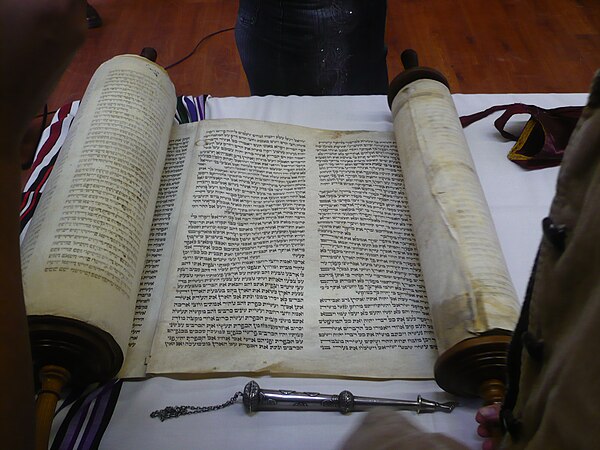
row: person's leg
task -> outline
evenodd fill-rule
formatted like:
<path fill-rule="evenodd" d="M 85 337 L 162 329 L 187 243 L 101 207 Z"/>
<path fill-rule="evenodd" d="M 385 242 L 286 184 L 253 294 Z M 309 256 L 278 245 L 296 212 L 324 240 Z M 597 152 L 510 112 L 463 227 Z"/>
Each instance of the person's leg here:
<path fill-rule="evenodd" d="M 273 2 L 264 2 L 260 0 L 240 0 L 235 33 L 236 43 L 241 61 L 250 87 L 251 95 L 281 94 L 280 75 L 276 74 L 280 67 L 280 53 L 277 44 L 280 40 L 280 22 L 277 18 L 279 7 Z"/>
<path fill-rule="evenodd" d="M 285 0 L 241 0 L 236 28 L 236 42 L 252 95 L 338 95 L 361 94 L 385 94 L 387 90 L 386 48 L 384 43 L 386 0 L 373 0 L 369 2 L 354 0 Z"/>
<path fill-rule="evenodd" d="M 317 76 L 315 69 L 317 63 L 316 44 L 317 37 L 316 10 L 321 0 L 314 1 L 240 0 L 236 32 L 236 42 L 241 60 L 246 74 L 252 95 L 316 95 Z"/>
<path fill-rule="evenodd" d="M 355 1 L 355 11 L 361 15 L 354 28 L 348 31 L 344 39 L 347 44 L 349 56 L 346 67 L 348 76 L 343 87 L 343 93 L 355 95 L 388 94 L 388 79 L 386 58 L 387 54 L 387 48 L 385 44 L 386 0 L 370 0 L 369 2 Z"/>

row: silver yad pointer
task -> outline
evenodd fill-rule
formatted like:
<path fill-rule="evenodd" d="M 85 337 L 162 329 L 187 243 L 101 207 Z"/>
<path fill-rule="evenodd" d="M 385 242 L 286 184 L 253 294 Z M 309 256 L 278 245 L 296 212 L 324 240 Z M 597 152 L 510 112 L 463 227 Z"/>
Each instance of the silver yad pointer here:
<path fill-rule="evenodd" d="M 296 410 L 327 411 L 336 410 L 344 414 L 355 411 L 362 411 L 379 406 L 385 406 L 403 410 L 410 410 L 419 413 L 440 411 L 450 413 L 456 406 L 455 402 L 440 403 L 422 398 L 420 394 L 415 401 L 356 396 L 349 391 L 345 390 L 336 395 L 322 394 L 314 392 L 300 392 L 288 390 L 279 390 L 261 389 L 255 381 L 251 381 L 244 387 L 243 398 L 243 403 L 247 412 L 282 410 Z"/>
<path fill-rule="evenodd" d="M 337 395 L 323 394 L 312 392 L 300 392 L 289 390 L 281 390 L 261 389 L 256 381 L 251 381 L 246 384 L 243 392 L 238 392 L 228 401 L 220 405 L 210 406 L 183 406 L 169 407 L 152 412 L 150 416 L 154 418 L 158 418 L 162 421 L 180 416 L 217 410 L 234 404 L 241 395 L 247 413 L 261 411 L 338 411 L 345 414 L 355 411 L 364 411 L 378 406 L 391 407 L 396 409 L 414 411 L 418 413 L 441 412 L 450 413 L 457 406 L 457 402 L 449 402 L 441 403 L 425 399 L 419 395 L 416 401 L 401 400 L 370 397 L 354 396 L 350 391 L 344 390 Z"/>

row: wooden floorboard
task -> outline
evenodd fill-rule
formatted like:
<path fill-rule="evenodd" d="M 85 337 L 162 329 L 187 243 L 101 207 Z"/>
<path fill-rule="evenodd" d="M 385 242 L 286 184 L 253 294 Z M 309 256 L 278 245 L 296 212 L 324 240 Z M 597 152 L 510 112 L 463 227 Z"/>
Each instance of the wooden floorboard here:
<path fill-rule="evenodd" d="M 386 39 L 389 48 L 388 65 L 390 77 L 401 71 L 399 53 L 410 46 L 418 51 L 422 64 L 441 70 L 449 79 L 453 92 L 472 93 L 529 92 L 585 92 L 596 69 L 600 68 L 600 0 L 389 0 Z M 237 0 L 90 0 L 99 12 L 104 22 L 102 27 L 88 31 L 87 40 L 76 56 L 49 101 L 51 109 L 81 97 L 92 73 L 99 64 L 115 55 L 123 53 L 137 53 L 145 46 L 156 47 L 160 64 L 167 65 L 187 54 L 204 35 L 236 25 Z M 215 96 L 247 96 L 249 92 L 237 52 L 233 32 L 228 31 L 207 40 L 191 58 L 169 71 L 179 93 L 192 94 L 206 93 Z"/>
<path fill-rule="evenodd" d="M 405 0 L 389 3 L 387 38 L 390 51 L 388 65 L 391 73 L 400 71 L 400 64 L 393 58 L 403 47 L 413 47 L 420 53 L 422 63 L 438 68 L 448 77 L 454 92 L 471 93 L 532 92 L 585 92 L 595 71 L 600 67 L 600 0 L 486 0 L 428 0 Z"/>

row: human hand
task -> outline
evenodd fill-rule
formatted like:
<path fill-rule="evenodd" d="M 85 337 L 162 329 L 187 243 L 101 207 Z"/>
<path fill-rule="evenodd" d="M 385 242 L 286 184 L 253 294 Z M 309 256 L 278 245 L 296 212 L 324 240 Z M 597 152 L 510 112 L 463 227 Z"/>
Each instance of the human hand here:
<path fill-rule="evenodd" d="M 499 441 L 498 437 L 499 433 L 500 421 L 499 417 L 501 405 L 498 403 L 494 403 L 483 407 L 478 410 L 475 418 L 479 425 L 477 429 L 477 432 L 479 436 L 486 438 L 482 445 L 482 450 L 494 450 L 498 447 Z"/>

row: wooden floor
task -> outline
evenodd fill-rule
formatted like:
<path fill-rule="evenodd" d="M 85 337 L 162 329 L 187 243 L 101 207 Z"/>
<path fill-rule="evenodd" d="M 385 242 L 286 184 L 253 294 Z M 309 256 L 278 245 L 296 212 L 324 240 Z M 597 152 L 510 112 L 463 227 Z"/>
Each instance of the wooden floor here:
<path fill-rule="evenodd" d="M 401 70 L 399 53 L 410 46 L 419 52 L 422 64 L 441 70 L 449 79 L 453 92 L 472 93 L 529 92 L 585 92 L 596 69 L 600 68 L 600 0 L 389 0 L 386 36 L 389 50 L 388 67 L 391 78 Z M 145 45 L 157 48 L 159 63 L 166 66 L 188 53 L 204 35 L 234 26 L 238 2 L 234 0 L 89 0 L 99 12 L 104 22 L 102 27 L 88 31 L 87 41 L 78 53 L 49 101 L 49 108 L 54 109 L 71 100 L 80 98 L 95 68 L 106 59 L 121 53 L 138 53 Z M 202 45 L 194 56 L 169 71 L 179 93 L 192 94 L 208 93 L 214 96 L 247 96 L 249 91 L 236 49 L 233 31 L 227 31 L 211 38 Z"/>

